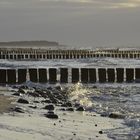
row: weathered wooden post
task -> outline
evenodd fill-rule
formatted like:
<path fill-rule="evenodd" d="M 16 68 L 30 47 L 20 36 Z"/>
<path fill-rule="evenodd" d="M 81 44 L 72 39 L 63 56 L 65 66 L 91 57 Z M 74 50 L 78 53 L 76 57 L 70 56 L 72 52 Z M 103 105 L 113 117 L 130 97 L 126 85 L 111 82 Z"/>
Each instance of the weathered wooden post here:
<path fill-rule="evenodd" d="M 89 83 L 95 83 L 97 81 L 96 70 L 95 68 L 90 68 L 89 71 Z"/>
<path fill-rule="evenodd" d="M 63 83 L 68 83 L 68 68 L 61 68 L 60 71 L 60 82 Z"/>
<path fill-rule="evenodd" d="M 132 68 L 126 68 L 126 82 L 130 83 L 134 81 L 134 69 Z"/>
<path fill-rule="evenodd" d="M 0 69 L 0 84 L 6 84 L 6 70 L 4 69 Z"/>
<path fill-rule="evenodd" d="M 79 69 L 77 68 L 72 68 L 72 83 L 76 83 L 79 82 Z"/>
<path fill-rule="evenodd" d="M 140 68 L 136 68 L 135 71 L 135 81 L 138 83 L 140 83 Z"/>
<path fill-rule="evenodd" d="M 114 83 L 115 81 L 115 69 L 111 68 L 108 68 L 107 71 L 108 82 L 110 83 Z"/>
<path fill-rule="evenodd" d="M 88 78 L 89 80 L 88 75 L 88 69 L 86 68 L 81 68 L 81 82 L 84 83 L 88 83 Z"/>
<path fill-rule="evenodd" d="M 120 83 L 124 82 L 124 68 L 116 68 L 117 76 L 117 82 Z"/>
<path fill-rule="evenodd" d="M 47 83 L 47 70 L 42 68 L 39 68 L 38 70 L 39 78 L 39 82 L 42 83 Z"/>
<path fill-rule="evenodd" d="M 30 70 L 29 68 L 29 73 L 30 81 L 33 82 L 37 83 L 38 81 L 38 76 L 37 69 L 33 68 L 31 68 Z"/>
<path fill-rule="evenodd" d="M 7 83 L 10 84 L 16 84 L 16 70 L 14 69 L 7 69 Z"/>
<path fill-rule="evenodd" d="M 26 82 L 26 80 L 27 70 L 25 69 L 18 69 L 18 83 L 21 84 L 25 82 Z"/>
<path fill-rule="evenodd" d="M 99 82 L 101 83 L 105 83 L 106 81 L 106 69 L 104 68 L 99 68 L 98 70 L 98 74 Z"/>
<path fill-rule="evenodd" d="M 49 71 L 49 83 L 51 84 L 55 84 L 57 81 L 57 69 L 55 68 L 50 68 Z"/>

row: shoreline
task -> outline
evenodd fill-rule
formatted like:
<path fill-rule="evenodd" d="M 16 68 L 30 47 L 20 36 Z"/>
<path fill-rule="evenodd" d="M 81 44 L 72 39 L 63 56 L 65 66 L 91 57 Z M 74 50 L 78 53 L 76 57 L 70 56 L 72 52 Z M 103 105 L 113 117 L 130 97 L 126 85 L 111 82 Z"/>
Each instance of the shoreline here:
<path fill-rule="evenodd" d="M 113 119 L 106 117 L 102 117 L 98 114 L 94 112 L 82 111 L 62 111 L 60 106 L 55 106 L 55 108 L 54 112 L 58 115 L 58 119 L 51 119 L 44 116 L 44 115 L 48 111 L 41 108 L 46 104 L 38 104 L 37 101 L 41 101 L 43 99 L 34 99 L 34 97 L 31 97 L 23 95 L 25 100 L 26 98 L 31 103 L 29 104 L 21 104 L 16 101 L 20 98 L 18 97 L 14 97 L 15 101 L 14 104 L 16 105 L 15 107 L 21 108 L 24 113 L 20 113 L 15 111 L 8 112 L 3 114 L 0 114 L 0 135 L 3 140 L 15 140 L 15 138 L 18 140 L 23 140 L 27 138 L 31 140 L 39 140 L 37 139 L 45 140 L 43 139 L 52 140 L 96 140 L 94 139 L 101 140 L 109 140 L 111 139 L 107 137 L 106 129 L 107 130 L 111 131 L 111 129 L 115 129 L 122 126 L 122 124 L 123 120 L 117 119 Z M 6 90 L 2 92 L 7 98 L 11 97 L 14 92 Z M 37 106 L 36 110 L 33 108 L 29 108 L 29 106 L 33 106 L 31 107 Z M 36 101 L 36 103 L 32 102 Z"/>

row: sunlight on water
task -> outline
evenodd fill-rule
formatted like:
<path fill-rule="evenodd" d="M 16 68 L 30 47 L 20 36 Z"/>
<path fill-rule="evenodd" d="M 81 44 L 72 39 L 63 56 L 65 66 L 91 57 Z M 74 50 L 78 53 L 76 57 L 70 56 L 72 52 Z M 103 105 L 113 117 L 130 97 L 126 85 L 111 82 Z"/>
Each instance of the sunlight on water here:
<path fill-rule="evenodd" d="M 91 94 L 90 90 L 82 85 L 82 84 L 78 82 L 78 83 L 73 85 L 73 86 L 69 88 L 70 97 L 71 101 L 75 102 L 76 100 L 76 102 L 81 104 L 83 106 L 87 108 L 92 107 L 93 104 L 90 100 L 88 96 L 89 95 Z"/>

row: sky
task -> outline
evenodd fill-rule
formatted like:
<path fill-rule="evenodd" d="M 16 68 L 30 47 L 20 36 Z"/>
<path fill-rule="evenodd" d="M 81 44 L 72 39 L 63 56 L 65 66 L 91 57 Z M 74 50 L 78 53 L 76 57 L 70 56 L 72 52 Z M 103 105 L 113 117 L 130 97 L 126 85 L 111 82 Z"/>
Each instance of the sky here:
<path fill-rule="evenodd" d="M 122 46 L 140 46 L 140 0 L 0 0 L 0 41 L 9 41 L 32 40 L 40 40 L 57 41 L 62 44 L 73 46 L 107 46 L 111 47 Z"/>

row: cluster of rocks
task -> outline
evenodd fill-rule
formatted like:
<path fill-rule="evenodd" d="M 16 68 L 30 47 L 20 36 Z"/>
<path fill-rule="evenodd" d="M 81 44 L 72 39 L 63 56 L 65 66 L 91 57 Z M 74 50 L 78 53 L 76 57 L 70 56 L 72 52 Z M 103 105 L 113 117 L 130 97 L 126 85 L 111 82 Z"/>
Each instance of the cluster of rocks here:
<path fill-rule="evenodd" d="M 60 108 L 58 109 L 61 111 L 72 111 L 70 112 L 77 111 L 85 111 L 84 107 L 79 104 L 75 103 L 72 103 L 69 99 L 69 93 L 67 92 L 67 88 L 63 89 L 62 88 L 61 86 L 51 87 L 47 87 L 49 88 L 44 89 L 33 87 L 31 91 L 30 88 L 31 87 L 25 86 L 20 86 L 22 87 L 18 87 L 18 91 L 12 94 L 15 96 L 19 96 L 18 97 L 17 103 L 22 104 L 27 104 L 29 108 L 35 109 L 38 108 L 37 105 L 35 105 L 31 104 L 27 97 L 32 97 L 34 98 L 33 103 L 37 104 L 41 104 L 45 107 L 41 108 L 42 109 L 49 111 L 43 115 L 46 116 L 44 117 L 55 119 L 59 118 L 57 114 L 54 113 L 56 106 Z M 19 113 L 24 113 L 24 110 L 20 107 L 16 107 L 12 110 Z"/>

